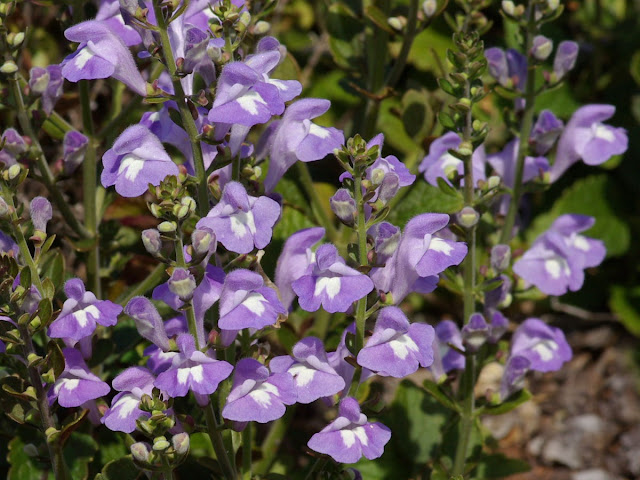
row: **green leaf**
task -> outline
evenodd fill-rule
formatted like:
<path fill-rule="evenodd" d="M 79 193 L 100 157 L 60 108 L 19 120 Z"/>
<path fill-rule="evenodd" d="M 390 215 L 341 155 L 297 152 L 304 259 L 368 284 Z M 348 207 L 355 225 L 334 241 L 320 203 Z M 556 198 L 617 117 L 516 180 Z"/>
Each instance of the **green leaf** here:
<path fill-rule="evenodd" d="M 444 390 L 437 383 L 430 380 L 425 380 L 423 384 L 426 391 L 430 394 L 441 404 L 445 407 L 451 410 L 459 411 L 459 407 L 455 404 Z"/>
<path fill-rule="evenodd" d="M 612 311 L 616 314 L 623 325 L 633 334 L 640 337 L 640 285 L 632 288 L 619 285 L 612 286 L 609 304 Z"/>
<path fill-rule="evenodd" d="M 531 469 L 528 463 L 522 460 L 518 459 L 509 458 L 501 454 L 495 454 L 493 455 L 483 455 L 479 460 L 476 471 L 474 473 L 473 478 L 477 480 L 490 479 L 502 479 L 518 473 L 528 472 Z"/>
<path fill-rule="evenodd" d="M 9 451 L 7 458 L 11 466 L 7 476 L 7 480 L 41 480 L 47 476 L 47 468 L 43 462 L 39 462 L 36 457 L 28 456 L 24 449 L 25 445 L 23 441 L 20 437 L 14 437 L 9 443 Z"/>
<path fill-rule="evenodd" d="M 630 73 L 636 83 L 640 86 L 640 50 L 637 50 L 633 55 L 630 62 Z"/>
<path fill-rule="evenodd" d="M 427 136 L 433 127 L 433 113 L 430 105 L 428 101 L 428 93 L 424 90 L 412 90 L 407 91 L 402 98 L 402 120 L 404 128 L 407 134 L 418 141 Z"/>
<path fill-rule="evenodd" d="M 415 216 L 426 212 L 449 213 L 454 213 L 460 211 L 464 205 L 463 199 L 459 196 L 452 196 L 444 193 L 437 188 L 423 181 L 417 181 L 411 188 L 408 193 L 392 210 L 389 216 L 390 222 L 399 225 L 403 225 Z"/>
<path fill-rule="evenodd" d="M 531 393 L 524 389 L 512 395 L 503 402 L 496 405 L 486 405 L 479 410 L 478 414 L 499 415 L 509 412 L 527 401 L 532 397 Z"/>
<path fill-rule="evenodd" d="M 67 441 L 64 446 L 63 453 L 64 458 L 70 470 L 71 476 L 74 480 L 78 480 L 87 479 L 89 471 L 88 466 L 93 459 L 98 449 L 98 445 L 90 435 L 82 433 L 74 432 Z M 53 474 L 49 474 L 49 479 L 54 480 Z"/>
<path fill-rule="evenodd" d="M 439 70 L 439 65 L 443 63 L 446 56 L 447 49 L 453 48 L 453 44 L 449 35 L 432 28 L 429 28 L 424 30 L 416 36 L 413 43 L 409 54 L 408 61 L 421 71 L 429 71 L 440 76 L 444 73 Z M 394 42 L 391 47 L 392 54 L 396 57 L 399 52 L 401 47 L 401 42 Z"/>
<path fill-rule="evenodd" d="M 107 463 L 102 470 L 100 475 L 102 480 L 135 480 L 140 476 L 140 472 L 132 460 L 130 456 L 127 456 Z"/>
<path fill-rule="evenodd" d="M 42 267 L 42 276 L 50 279 L 56 288 L 61 287 L 64 281 L 65 264 L 64 257 L 60 252 L 55 252 L 47 258 Z"/>
<path fill-rule="evenodd" d="M 619 212 L 624 211 L 625 207 L 624 201 L 621 197 L 619 187 L 614 179 L 605 174 L 597 174 L 579 180 L 566 190 L 553 206 L 550 212 L 537 217 L 528 232 L 527 239 L 531 242 L 539 235 L 549 228 L 553 221 L 561 215 L 571 213 L 588 215 L 595 218 L 595 226 L 582 234 L 589 237 L 602 240 L 605 244 L 608 257 L 620 256 L 628 251 L 630 244 L 630 229 L 626 222 L 619 216 Z"/>
<path fill-rule="evenodd" d="M 59 346 L 55 340 L 50 340 L 47 346 L 47 353 L 48 357 L 49 365 L 54 370 L 54 374 L 56 378 L 64 372 L 65 362 L 64 357 L 62 351 Z"/>
<path fill-rule="evenodd" d="M 374 5 L 368 5 L 364 11 L 364 15 L 370 20 L 379 28 L 385 31 L 390 34 L 395 34 L 394 30 L 389 26 L 387 16 L 384 12 Z"/>

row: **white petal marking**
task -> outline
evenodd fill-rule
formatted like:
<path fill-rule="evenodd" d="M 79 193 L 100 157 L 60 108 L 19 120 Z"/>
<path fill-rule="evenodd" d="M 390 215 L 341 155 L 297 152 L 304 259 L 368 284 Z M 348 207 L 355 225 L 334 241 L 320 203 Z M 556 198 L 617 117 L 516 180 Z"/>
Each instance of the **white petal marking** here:
<path fill-rule="evenodd" d="M 118 169 L 118 175 L 124 174 L 125 178 L 130 181 L 135 181 L 139 173 L 142 169 L 144 165 L 144 160 L 132 154 L 128 154 L 123 157 L 121 161 L 120 165 Z"/>
<path fill-rule="evenodd" d="M 442 253 L 447 256 L 449 256 L 453 250 L 453 246 L 452 246 L 446 241 L 442 239 L 436 237 L 432 237 L 428 248 L 437 252 Z"/>
<path fill-rule="evenodd" d="M 276 386 L 269 383 L 263 383 L 251 392 L 248 395 L 263 407 L 267 407 L 271 405 L 272 395 L 277 396 L 280 394 Z"/>
<path fill-rule="evenodd" d="M 326 128 L 321 127 L 313 123 L 310 124 L 309 134 L 324 139 L 328 138 L 330 135 L 330 131 Z"/>
<path fill-rule="evenodd" d="M 418 347 L 412 339 L 408 335 L 404 334 L 394 339 L 389 342 L 389 346 L 391 347 L 393 351 L 395 356 L 402 360 L 404 360 L 408 355 L 410 351 L 416 352 L 419 350 Z"/>
<path fill-rule="evenodd" d="M 321 295 L 323 291 L 326 291 L 327 296 L 332 299 L 340 292 L 341 288 L 341 281 L 340 277 L 320 277 L 316 282 L 314 293 L 314 297 Z"/>
<path fill-rule="evenodd" d="M 615 142 L 615 136 L 611 128 L 601 123 L 596 123 L 598 124 L 594 124 L 592 128 L 594 137 L 597 138 L 602 139 L 608 142 Z"/>
<path fill-rule="evenodd" d="M 238 211 L 229 217 L 231 224 L 231 228 L 234 234 L 237 238 L 241 238 L 245 236 L 248 230 L 252 234 L 256 234 L 256 228 L 253 213 L 251 212 Z"/>
<path fill-rule="evenodd" d="M 189 368 L 179 368 L 177 373 L 177 377 L 178 383 L 182 384 L 186 384 L 189 378 L 189 376 L 191 369 Z"/>
<path fill-rule="evenodd" d="M 247 112 L 251 115 L 258 115 L 258 109 L 257 104 L 267 105 L 263 99 L 258 92 L 252 90 L 248 92 L 242 96 L 236 99 L 241 108 Z"/>
<path fill-rule="evenodd" d="M 87 325 L 88 321 L 87 315 L 91 315 L 95 319 L 99 318 L 100 314 L 99 310 L 93 304 L 87 307 L 74 313 L 73 315 L 79 326 L 83 327 Z"/>
<path fill-rule="evenodd" d="M 288 369 L 288 373 L 293 376 L 297 387 L 303 387 L 309 384 L 313 379 L 315 375 L 316 371 L 307 367 L 304 365 L 299 363 L 294 365 Z"/>
<path fill-rule="evenodd" d="M 74 57 L 73 62 L 75 66 L 79 69 L 84 68 L 88 61 L 92 59 L 95 55 L 88 46 L 83 47 L 79 53 Z"/>
<path fill-rule="evenodd" d="M 70 391 L 74 390 L 78 387 L 79 383 L 79 379 L 63 379 L 61 383 L 60 388 L 64 388 L 65 390 Z"/>
<path fill-rule="evenodd" d="M 364 428 L 365 427 L 359 426 L 361 427 L 356 427 L 353 431 L 356 436 L 360 441 L 362 445 L 367 446 L 368 444 L 368 437 Z"/>
<path fill-rule="evenodd" d="M 117 412 L 117 416 L 122 419 L 127 418 L 139 405 L 139 400 L 131 395 L 126 395 L 119 400 L 115 407 L 118 408 Z"/>
<path fill-rule="evenodd" d="M 202 365 L 197 365 L 195 366 L 190 368 L 190 372 L 192 376 L 192 378 L 195 383 L 199 383 L 202 382 L 203 378 L 203 369 Z"/>
<path fill-rule="evenodd" d="M 253 313 L 259 316 L 263 314 L 266 308 L 264 304 L 268 301 L 260 294 L 252 291 L 242 303 L 242 304 Z"/>
<path fill-rule="evenodd" d="M 545 340 L 539 342 L 532 348 L 540 357 L 542 361 L 548 361 L 552 359 L 554 355 L 554 351 L 558 350 L 558 344 L 551 340 Z"/>
<path fill-rule="evenodd" d="M 544 261 L 544 267 L 546 271 L 550 274 L 552 278 L 556 279 L 563 275 L 569 276 L 570 272 L 567 262 L 562 258 L 557 256 L 552 258 L 551 258 Z"/>
<path fill-rule="evenodd" d="M 576 248 L 585 252 L 590 250 L 590 246 L 588 242 L 586 237 L 579 235 L 575 235 L 575 236 L 572 240 L 572 245 Z"/>
<path fill-rule="evenodd" d="M 346 448 L 350 448 L 355 442 L 355 435 L 354 431 L 350 430 L 341 430 L 340 433 L 343 442 Z"/>

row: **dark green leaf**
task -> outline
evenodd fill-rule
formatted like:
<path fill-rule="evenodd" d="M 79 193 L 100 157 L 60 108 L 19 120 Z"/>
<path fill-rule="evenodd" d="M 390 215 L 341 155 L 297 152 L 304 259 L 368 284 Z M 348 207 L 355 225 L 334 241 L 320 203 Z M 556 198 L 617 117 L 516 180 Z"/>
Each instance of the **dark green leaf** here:
<path fill-rule="evenodd" d="M 42 272 L 43 277 L 51 279 L 52 283 L 58 288 L 62 286 L 64 279 L 65 265 L 64 256 L 60 252 L 56 252 L 46 258 L 48 259 L 43 263 Z"/>
<path fill-rule="evenodd" d="M 375 24 L 379 28 L 391 34 L 395 33 L 393 29 L 389 26 L 388 22 L 388 18 L 386 14 L 374 5 L 370 5 L 366 7 L 364 12 L 365 16 Z"/>
<path fill-rule="evenodd" d="M 62 351 L 59 346 L 54 340 L 50 340 L 47 346 L 47 353 L 49 362 L 49 366 L 54 369 L 54 374 L 56 378 L 61 375 L 63 371 L 65 366 L 65 362 L 64 357 Z"/>
<path fill-rule="evenodd" d="M 633 334 L 640 337 L 640 286 L 628 287 L 617 285 L 612 287 L 609 301 L 609 305 L 612 311 L 616 314 L 623 325 Z"/>
<path fill-rule="evenodd" d="M 389 216 L 391 222 L 397 225 L 403 225 L 417 215 L 428 212 L 445 213 L 455 213 L 461 210 L 464 206 L 464 202 L 462 198 L 458 196 L 453 196 L 442 193 L 439 189 L 423 181 L 414 183 L 409 192 L 392 210 Z"/>
<path fill-rule="evenodd" d="M 110 462 L 105 465 L 101 472 L 102 480 L 135 480 L 139 477 L 141 473 L 135 465 L 130 456 L 127 456 Z"/>
<path fill-rule="evenodd" d="M 445 129 L 449 129 L 451 130 L 455 129 L 456 125 L 456 124 L 453 118 L 446 112 L 443 111 L 439 112 L 438 117 L 440 123 Z"/>
<path fill-rule="evenodd" d="M 512 395 L 503 402 L 499 404 L 495 405 L 488 404 L 481 408 L 479 414 L 500 415 L 508 412 L 516 408 L 527 401 L 532 397 L 531 393 L 524 389 Z"/>
<path fill-rule="evenodd" d="M 408 90 L 404 95 L 402 99 L 402 104 L 403 108 L 402 117 L 404 128 L 408 135 L 419 140 L 425 137 L 433 129 L 433 113 L 428 101 L 428 93 L 424 90 L 420 91 L 416 90 Z"/>
<path fill-rule="evenodd" d="M 423 384 L 424 388 L 428 392 L 441 404 L 445 407 L 451 410 L 459 411 L 459 407 L 455 404 L 441 386 L 434 382 L 430 380 L 425 380 Z"/>

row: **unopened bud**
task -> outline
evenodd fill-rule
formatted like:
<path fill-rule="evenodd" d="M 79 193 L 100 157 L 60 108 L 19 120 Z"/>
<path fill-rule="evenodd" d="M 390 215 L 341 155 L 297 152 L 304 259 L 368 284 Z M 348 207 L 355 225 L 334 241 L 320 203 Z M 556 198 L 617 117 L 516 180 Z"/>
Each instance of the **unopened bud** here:
<path fill-rule="evenodd" d="M 148 253 L 155 256 L 159 253 L 162 247 L 162 241 L 160 237 L 160 232 L 156 229 L 148 229 L 143 231 L 141 235 L 143 244 Z"/>
<path fill-rule="evenodd" d="M 458 148 L 457 150 L 461 155 L 469 157 L 473 154 L 473 147 L 471 143 L 469 142 L 462 142 Z M 464 103 L 463 100 L 466 100 L 470 103 L 469 99 L 463 99 L 465 98 L 461 99 L 459 103 Z"/>
<path fill-rule="evenodd" d="M 32 457 L 36 457 L 40 454 L 39 453 L 36 447 L 33 443 L 29 443 L 25 445 L 24 444 L 23 451 L 27 456 Z"/>
<path fill-rule="evenodd" d="M 168 282 L 169 290 L 180 298 L 183 302 L 189 301 L 192 297 L 197 285 L 194 276 L 187 270 L 183 268 L 176 268 L 173 272 Z"/>
<path fill-rule="evenodd" d="M 9 60 L 4 63 L 0 68 L 0 72 L 6 74 L 12 74 L 18 71 L 18 67 L 17 66 L 12 60 Z"/>
<path fill-rule="evenodd" d="M 154 451 L 163 451 L 169 448 L 170 444 L 163 435 L 154 439 L 153 448 Z"/>
<path fill-rule="evenodd" d="M 487 179 L 487 185 L 488 189 L 492 189 L 496 188 L 500 185 L 501 181 L 500 177 L 495 175 L 491 176 Z"/>
<path fill-rule="evenodd" d="M 503 0 L 501 5 L 503 10 L 506 14 L 510 16 L 514 16 L 515 14 L 515 6 L 513 1 L 509 0 Z"/>
<path fill-rule="evenodd" d="M 130 450 L 133 458 L 139 462 L 146 463 L 149 459 L 149 450 L 147 444 L 142 442 L 138 442 L 131 445 Z"/>
<path fill-rule="evenodd" d="M 10 214 L 10 210 L 8 205 L 2 197 L 0 197 L 0 220 L 4 220 L 8 218 Z"/>
<path fill-rule="evenodd" d="M 371 181 L 373 185 L 377 186 L 381 184 L 384 179 L 385 175 L 385 171 L 383 169 L 377 168 L 372 170 L 371 177 Z"/>
<path fill-rule="evenodd" d="M 404 28 L 406 24 L 406 19 L 402 17 L 390 17 L 387 21 L 390 27 L 397 31 L 402 31 Z"/>
<path fill-rule="evenodd" d="M 471 315 L 468 322 L 461 330 L 463 340 L 468 349 L 473 352 L 477 351 L 486 341 L 489 335 L 489 327 L 481 313 L 475 313 Z"/>
<path fill-rule="evenodd" d="M 353 225 L 357 211 L 356 203 L 347 189 L 342 188 L 337 190 L 335 194 L 330 199 L 331 208 L 335 215 L 345 224 L 349 226 Z"/>
<path fill-rule="evenodd" d="M 553 48 L 553 42 L 549 39 L 541 35 L 537 35 L 539 36 L 534 37 L 532 46 L 531 50 L 531 54 L 535 59 L 539 61 L 543 61 L 547 59 L 551 53 Z"/>
<path fill-rule="evenodd" d="M 422 4 L 422 9 L 425 15 L 429 18 L 431 18 L 435 13 L 437 9 L 438 5 L 436 0 L 425 0 Z"/>
<path fill-rule="evenodd" d="M 548 7 L 551 11 L 555 11 L 559 6 L 560 2 L 560 0 L 547 0 L 547 5 Z"/>
<path fill-rule="evenodd" d="M 491 264 L 492 268 L 499 272 L 506 270 L 509 267 L 511 259 L 511 250 L 509 246 L 504 244 L 500 244 L 493 247 L 491 251 Z"/>
<path fill-rule="evenodd" d="M 199 255 L 205 255 L 214 251 L 216 246 L 215 236 L 211 230 L 207 229 L 197 229 L 192 233 L 191 238 L 192 246 L 195 253 Z"/>
<path fill-rule="evenodd" d="M 262 20 L 261 20 L 256 23 L 256 24 L 253 31 L 254 35 L 263 35 L 267 33 L 270 29 L 271 27 L 270 23 Z"/>
<path fill-rule="evenodd" d="M 11 42 L 14 47 L 19 47 L 17 46 L 21 45 L 24 40 L 25 36 L 25 32 L 19 32 L 14 35 L 12 40 L 11 41 Z"/>
<path fill-rule="evenodd" d="M 395 196 L 399 189 L 399 176 L 393 173 L 388 173 L 384 178 L 380 187 L 379 186 L 378 200 L 379 200 L 386 204 Z"/>
<path fill-rule="evenodd" d="M 51 220 L 53 213 L 51 203 L 46 198 L 38 196 L 33 199 L 30 204 L 30 214 L 32 221 L 35 230 L 46 233 L 47 223 Z"/>
<path fill-rule="evenodd" d="M 239 20 L 238 20 L 240 24 L 244 25 L 246 27 L 250 24 L 251 20 L 251 15 L 248 10 L 244 10 L 240 16 Z"/>
<path fill-rule="evenodd" d="M 471 207 L 467 206 L 462 209 L 457 215 L 458 222 L 462 227 L 467 228 L 472 228 L 477 224 L 479 219 L 479 215 L 477 211 Z"/>
<path fill-rule="evenodd" d="M 172 443 L 173 447 L 178 455 L 185 455 L 189 452 L 190 440 L 188 433 L 180 433 L 172 437 Z"/>
<path fill-rule="evenodd" d="M 175 222 L 169 221 L 165 221 L 161 223 L 160 223 L 157 228 L 162 233 L 172 233 L 176 231 L 177 230 L 177 226 Z"/>

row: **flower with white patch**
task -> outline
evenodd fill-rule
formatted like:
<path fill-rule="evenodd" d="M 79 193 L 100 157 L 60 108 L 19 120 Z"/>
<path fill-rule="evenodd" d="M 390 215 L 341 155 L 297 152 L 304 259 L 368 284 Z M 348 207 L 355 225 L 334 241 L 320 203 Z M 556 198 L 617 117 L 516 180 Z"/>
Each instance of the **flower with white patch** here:
<path fill-rule="evenodd" d="M 444 320 L 435 327 L 435 336 L 433 344 L 434 352 L 434 360 L 430 368 L 433 375 L 438 382 L 445 380 L 448 372 L 452 370 L 461 370 L 465 368 L 465 357 L 461 352 L 465 350 L 462 341 L 462 335 L 456 323 L 450 320 Z"/>
<path fill-rule="evenodd" d="M 238 269 L 231 272 L 226 276 L 220 299 L 220 318 L 218 322 L 218 327 L 223 330 L 237 331 L 246 328 L 260 329 L 275 324 L 279 314 L 286 314 L 286 310 L 279 300 L 274 289 L 264 285 L 264 279 L 257 273 L 244 269 Z"/>
<path fill-rule="evenodd" d="M 177 339 L 177 343 L 180 353 L 173 358 L 171 366 L 165 371 L 159 374 L 153 385 L 164 391 L 171 397 L 184 397 L 191 389 L 195 394 L 199 403 L 205 404 L 209 401 L 205 396 L 215 392 L 219 383 L 231 374 L 233 367 L 227 362 L 217 360 L 196 349 L 194 338 L 189 334 L 181 334 Z"/>
<path fill-rule="evenodd" d="M 89 20 L 70 27 L 65 32 L 65 37 L 69 40 L 80 44 L 75 52 L 64 59 L 62 63 L 62 76 L 73 83 L 82 80 L 99 79 L 112 77 L 124 83 L 140 96 L 147 96 L 147 85 L 137 68 L 130 51 L 120 37 L 113 31 L 108 23 L 96 20 Z"/>
<path fill-rule="evenodd" d="M 402 378 L 416 371 L 418 366 L 427 367 L 433 363 L 433 352 L 432 345 L 434 338 L 434 329 L 430 325 L 417 323 L 410 324 L 403 312 L 398 307 L 385 307 L 379 312 L 373 333 L 362 350 L 358 353 L 357 360 L 358 364 L 383 376 L 392 376 L 398 378 Z"/>
<path fill-rule="evenodd" d="M 346 397 L 339 403 L 339 416 L 319 433 L 314 434 L 308 443 L 309 448 L 317 452 L 329 455 L 337 462 L 349 464 L 355 463 L 363 456 L 370 460 L 380 457 L 383 453 L 384 447 L 391 437 L 391 431 L 384 425 L 378 422 L 368 422 L 368 418 L 361 413 L 358 401 L 351 397 Z"/>
<path fill-rule="evenodd" d="M 117 376 L 112 383 L 113 388 L 120 392 L 112 399 L 111 406 L 106 412 L 100 421 L 108 428 L 113 431 L 119 431 L 127 433 L 132 433 L 136 428 L 136 421 L 139 417 L 144 416 L 149 417 L 150 413 L 142 411 L 139 407 L 140 401 L 144 394 L 151 396 L 155 377 L 148 369 L 141 367 L 130 367 Z"/>
<path fill-rule="evenodd" d="M 372 281 L 365 275 L 352 268 L 347 266 L 344 260 L 338 254 L 336 247 L 331 244 L 323 244 L 317 250 L 311 272 L 300 277 L 291 284 L 293 291 L 299 296 L 299 304 L 305 311 L 312 312 L 317 310 L 322 306 L 329 313 L 346 312 L 354 302 L 364 297 L 373 290 L 374 286 Z"/>
<path fill-rule="evenodd" d="M 513 271 L 524 279 L 527 283 L 535 285 L 541 291 L 549 295 L 562 295 L 569 290 L 576 291 L 580 289 L 584 281 L 584 269 L 597 266 L 605 259 L 606 251 L 603 242 L 586 237 L 578 233 L 590 228 L 596 222 L 592 217 L 568 214 L 558 218 L 549 229 L 537 238 L 530 249 L 514 264 Z"/>
<path fill-rule="evenodd" d="M 511 357 L 520 356 L 527 358 L 530 362 L 530 369 L 535 371 L 546 372 L 559 370 L 564 363 L 572 358 L 572 352 L 563 332 L 559 328 L 551 327 L 538 318 L 529 318 L 522 323 L 514 333 L 512 338 L 510 354 Z"/>
<path fill-rule="evenodd" d="M 233 384 L 225 406 L 222 412 L 222 416 L 230 420 L 241 422 L 255 421 L 259 423 L 264 423 L 275 420 L 283 416 L 286 410 L 285 406 L 294 404 L 297 397 L 293 379 L 289 373 L 270 373 L 268 368 L 253 358 L 244 358 L 237 363 L 234 373 Z"/>
<path fill-rule="evenodd" d="M 81 279 L 75 278 L 69 280 L 65 283 L 64 290 L 67 298 L 59 315 L 49 326 L 48 335 L 52 338 L 63 338 L 78 341 L 93 334 L 98 324 L 105 326 L 112 326 L 116 325 L 118 317 L 122 311 L 122 307 L 108 300 L 98 300 L 92 292 L 87 292 Z"/>
<path fill-rule="evenodd" d="M 269 364 L 272 372 L 281 373 L 288 372 L 294 379 L 294 383 L 297 394 L 297 403 L 308 404 L 319 398 L 330 396 L 340 392 L 345 388 L 345 381 L 330 365 L 321 340 L 315 337 L 306 337 L 298 342 L 293 348 L 291 356 L 282 356 L 274 357 Z"/>
<path fill-rule="evenodd" d="M 558 142 L 556 157 L 555 161 L 550 170 L 550 181 L 555 181 L 572 165 L 581 159 L 588 165 L 600 165 L 613 156 L 624 153 L 628 146 L 628 137 L 625 129 L 613 127 L 603 123 L 615 114 L 615 107 L 611 105 L 598 104 L 584 106 L 576 110 L 567 124 Z"/>
<path fill-rule="evenodd" d="M 109 386 L 98 377 L 91 372 L 84 361 L 81 352 L 73 348 L 66 348 L 62 350 L 65 361 L 65 367 L 63 372 L 57 378 L 55 383 L 48 393 L 49 402 L 52 403 L 57 399 L 59 405 L 69 408 L 72 407 L 77 407 L 90 400 L 96 399 L 108 394 L 111 390 Z"/>
<path fill-rule="evenodd" d="M 255 197 L 248 195 L 244 187 L 239 182 L 229 182 L 224 188 L 220 202 L 203 218 L 196 223 L 197 228 L 207 227 L 215 234 L 218 241 L 228 250 L 238 253 L 250 253 L 254 248 L 263 249 L 271 240 L 273 227 L 280 217 L 281 209 L 280 205 L 272 199 L 265 196 Z"/>
<path fill-rule="evenodd" d="M 438 186 L 437 179 L 441 178 L 451 185 L 449 178 L 453 172 L 457 172 L 461 179 L 464 175 L 464 171 L 463 162 L 449 153 L 448 150 L 458 148 L 461 141 L 459 136 L 454 132 L 449 132 L 434 141 L 430 146 L 428 155 L 424 157 L 419 166 L 419 171 L 424 173 L 424 177 L 427 182 L 434 186 Z M 481 146 L 474 151 L 472 158 L 473 176 L 475 183 L 481 180 L 486 180 L 485 167 L 485 156 L 484 147 Z"/>
<path fill-rule="evenodd" d="M 0 161 L 7 167 L 16 164 L 18 158 L 28 151 L 28 147 L 23 137 L 18 132 L 18 131 L 12 128 L 7 128 L 2 134 L 0 141 L 0 145 L 2 145 L 2 149 L 0 149 Z"/>
<path fill-rule="evenodd" d="M 105 152 L 102 158 L 104 169 L 101 175 L 101 181 L 104 187 L 115 185 L 116 192 L 125 197 L 137 197 L 146 192 L 149 184 L 156 186 L 168 175 L 178 175 L 179 169 L 166 152 L 159 139 L 145 126 L 139 124 L 128 127 L 115 141 L 113 147 Z"/>

